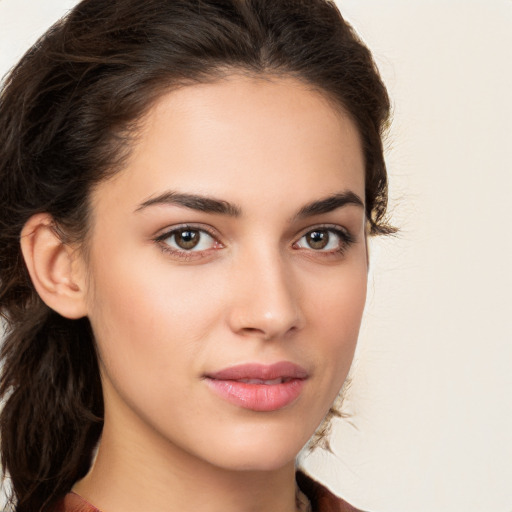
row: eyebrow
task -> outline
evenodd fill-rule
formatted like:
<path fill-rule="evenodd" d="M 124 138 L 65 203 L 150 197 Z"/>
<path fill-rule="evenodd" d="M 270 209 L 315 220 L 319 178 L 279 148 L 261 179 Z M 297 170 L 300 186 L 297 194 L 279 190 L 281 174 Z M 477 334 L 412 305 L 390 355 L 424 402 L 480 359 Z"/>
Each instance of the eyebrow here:
<path fill-rule="evenodd" d="M 152 205 L 175 205 L 203 212 L 225 215 L 232 217 L 239 217 L 241 214 L 241 208 L 226 201 L 206 196 L 168 191 L 156 197 L 144 201 L 135 211 L 140 211 Z"/>
<path fill-rule="evenodd" d="M 203 212 L 224 215 L 232 217 L 241 217 L 242 211 L 240 207 L 227 201 L 215 198 L 195 194 L 181 193 L 173 191 L 168 191 L 158 196 L 150 198 L 142 203 L 135 211 L 137 212 L 154 205 L 175 205 Z M 330 212 L 347 205 L 355 205 L 364 208 L 364 203 L 358 195 L 351 191 L 345 191 L 340 193 L 334 194 L 322 199 L 316 200 L 303 206 L 293 218 L 300 219 L 323 214 Z"/>
<path fill-rule="evenodd" d="M 334 194 L 325 198 L 311 202 L 302 207 L 294 218 L 299 219 L 316 215 L 325 214 L 347 205 L 355 205 L 364 208 L 364 202 L 358 195 L 351 191 L 345 191 L 340 193 Z"/>

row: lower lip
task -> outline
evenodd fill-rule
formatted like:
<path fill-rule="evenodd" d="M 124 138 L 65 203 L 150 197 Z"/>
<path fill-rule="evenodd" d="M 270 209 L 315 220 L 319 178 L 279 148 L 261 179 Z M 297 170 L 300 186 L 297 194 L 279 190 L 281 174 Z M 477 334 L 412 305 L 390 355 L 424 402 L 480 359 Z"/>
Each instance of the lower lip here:
<path fill-rule="evenodd" d="M 229 402 L 239 407 L 255 411 L 266 412 L 279 410 L 287 406 L 296 400 L 299 396 L 303 388 L 305 381 L 304 379 L 293 379 L 289 381 L 278 384 L 251 384 L 233 380 L 220 380 L 208 378 L 206 380 L 211 390 Z"/>

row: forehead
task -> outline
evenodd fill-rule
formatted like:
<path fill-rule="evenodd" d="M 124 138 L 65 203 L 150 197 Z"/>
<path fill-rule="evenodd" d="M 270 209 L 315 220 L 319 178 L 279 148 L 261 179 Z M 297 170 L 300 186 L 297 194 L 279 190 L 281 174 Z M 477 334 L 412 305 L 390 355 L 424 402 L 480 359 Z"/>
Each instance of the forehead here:
<path fill-rule="evenodd" d="M 270 203 L 310 201 L 312 195 L 325 196 L 347 188 L 364 198 L 364 165 L 360 139 L 355 125 L 347 115 L 319 92 L 292 78 L 260 78 L 241 76 L 231 76 L 217 82 L 187 86 L 163 95 L 145 117 L 125 167 L 113 179 L 95 190 L 96 201 L 109 196 L 114 186 L 117 197 L 133 205 L 168 189 L 212 195 L 240 204 L 249 203 L 256 197 Z"/>

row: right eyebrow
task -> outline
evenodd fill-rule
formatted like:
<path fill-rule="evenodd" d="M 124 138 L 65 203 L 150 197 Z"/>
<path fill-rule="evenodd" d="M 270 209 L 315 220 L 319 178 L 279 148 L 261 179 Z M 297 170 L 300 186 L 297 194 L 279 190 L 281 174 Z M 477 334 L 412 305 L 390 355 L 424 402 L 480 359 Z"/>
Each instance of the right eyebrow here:
<path fill-rule="evenodd" d="M 211 197 L 194 194 L 182 193 L 174 191 L 167 191 L 157 197 L 151 197 L 139 205 L 135 211 L 137 212 L 154 205 L 175 205 L 203 212 L 225 215 L 232 217 L 239 217 L 241 214 L 241 210 L 238 206 L 223 200 Z"/>

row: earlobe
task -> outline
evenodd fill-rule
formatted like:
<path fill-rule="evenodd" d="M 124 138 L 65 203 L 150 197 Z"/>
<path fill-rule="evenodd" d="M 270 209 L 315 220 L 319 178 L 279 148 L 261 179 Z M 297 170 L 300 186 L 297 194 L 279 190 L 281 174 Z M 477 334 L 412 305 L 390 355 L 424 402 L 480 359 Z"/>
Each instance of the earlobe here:
<path fill-rule="evenodd" d="M 84 278 L 79 271 L 75 258 L 75 250 L 69 245 L 64 243 L 59 236 L 52 217 L 48 214 L 43 213 L 32 216 L 25 225 L 21 233 L 21 250 L 33 284 L 41 299 L 51 308 L 66 318 L 77 319 L 87 315 Z"/>

